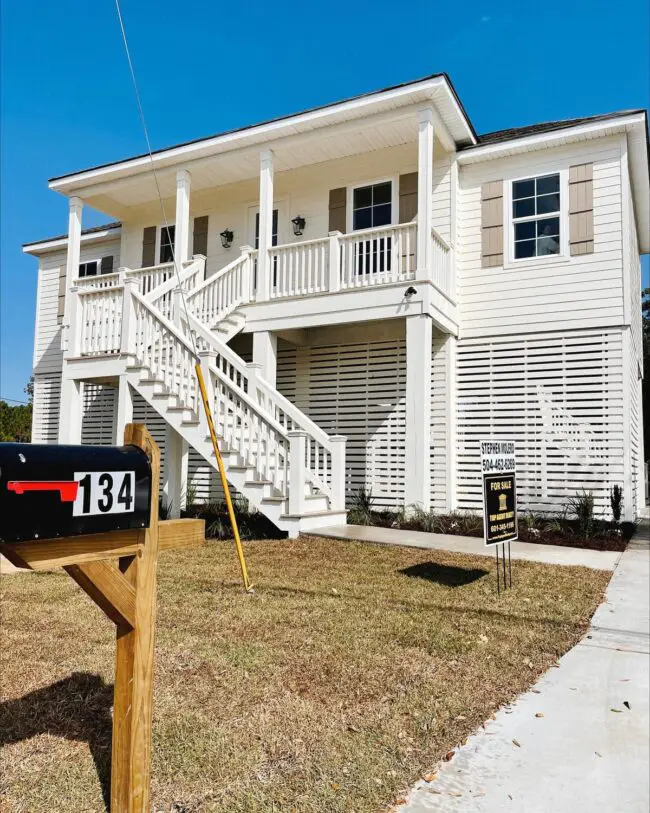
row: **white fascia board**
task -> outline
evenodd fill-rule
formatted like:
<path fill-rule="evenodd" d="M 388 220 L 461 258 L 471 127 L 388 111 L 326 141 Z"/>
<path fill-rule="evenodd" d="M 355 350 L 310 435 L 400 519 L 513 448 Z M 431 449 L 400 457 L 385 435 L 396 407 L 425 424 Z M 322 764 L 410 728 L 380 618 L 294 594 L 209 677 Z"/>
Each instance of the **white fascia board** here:
<path fill-rule="evenodd" d="M 50 189 L 66 194 L 88 185 L 131 175 L 155 165 L 162 167 L 189 160 L 208 154 L 216 154 L 269 141 L 276 138 L 328 126 L 347 114 L 353 114 L 351 118 L 360 118 L 381 109 L 384 105 L 409 99 L 423 93 L 432 99 L 438 90 L 442 89 L 452 103 L 470 140 L 476 143 L 466 118 L 443 76 L 402 87 L 356 99 L 297 115 L 186 144 L 149 155 L 145 155 L 52 180 L 49 184 Z"/>
<path fill-rule="evenodd" d="M 598 121 L 593 123 L 571 126 L 550 131 L 539 133 L 497 143 L 474 147 L 466 151 L 459 152 L 457 160 L 461 164 L 469 164 L 501 157 L 533 148 L 546 148 L 555 146 L 568 137 L 577 141 L 600 131 L 621 132 L 632 126 L 645 124 L 643 114 L 636 114 L 629 116 Z"/>
<path fill-rule="evenodd" d="M 23 254 L 37 255 L 61 249 L 67 247 L 68 240 L 67 236 L 53 240 L 48 240 L 38 243 L 29 244 L 22 247 Z M 81 236 L 81 243 L 85 244 L 120 236 L 121 232 L 121 228 L 114 228 L 95 232 Z"/>

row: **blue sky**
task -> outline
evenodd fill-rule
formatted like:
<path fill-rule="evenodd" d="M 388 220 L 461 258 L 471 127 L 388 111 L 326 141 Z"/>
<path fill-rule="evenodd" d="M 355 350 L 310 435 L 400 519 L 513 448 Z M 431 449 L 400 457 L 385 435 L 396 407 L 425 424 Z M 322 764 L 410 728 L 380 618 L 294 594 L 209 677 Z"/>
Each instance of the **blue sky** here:
<path fill-rule="evenodd" d="M 122 8 L 154 149 L 441 71 L 448 72 L 478 132 L 649 105 L 649 6 L 647 0 L 547 0 L 543 3 L 431 2 L 346 2 L 269 4 L 260 0 L 227 4 L 195 0 L 122 0 Z M 47 189 L 46 178 L 144 151 L 144 143 L 122 44 L 113 0 L 33 0 L 22 2 L 2 2 L 2 108 L 0 336 L 0 396 L 20 400 L 31 371 L 37 261 L 21 252 L 21 243 L 65 232 L 67 225 L 67 200 Z M 108 218 L 85 209 L 84 226 L 94 225 Z M 649 284 L 647 256 L 644 261 L 645 286 Z"/>

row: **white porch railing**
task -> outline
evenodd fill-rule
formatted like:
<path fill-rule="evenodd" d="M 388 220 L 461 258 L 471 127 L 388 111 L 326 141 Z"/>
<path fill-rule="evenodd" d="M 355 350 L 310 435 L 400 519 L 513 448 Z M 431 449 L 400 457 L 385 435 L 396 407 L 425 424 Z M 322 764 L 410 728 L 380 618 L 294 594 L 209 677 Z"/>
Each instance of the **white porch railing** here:
<path fill-rule="evenodd" d="M 112 272 L 108 274 L 78 278 L 73 283 L 73 285 L 80 290 L 97 289 L 115 287 L 120 283 L 120 276 L 119 272 Z"/>
<path fill-rule="evenodd" d="M 328 271 L 329 237 L 272 247 L 269 252 L 271 275 L 270 297 L 273 299 L 312 294 L 328 290 Z"/>
<path fill-rule="evenodd" d="M 341 252 L 341 288 L 345 289 L 398 282 L 414 279 L 417 266 L 416 243 L 416 224 L 408 223 L 353 232 L 340 236 Z"/>
<path fill-rule="evenodd" d="M 77 297 L 74 301 L 72 318 L 70 327 L 71 333 L 70 353 L 74 356 L 80 355 L 89 356 L 120 353 L 123 298 L 124 289 L 122 285 L 106 288 L 90 288 L 77 291 Z"/>

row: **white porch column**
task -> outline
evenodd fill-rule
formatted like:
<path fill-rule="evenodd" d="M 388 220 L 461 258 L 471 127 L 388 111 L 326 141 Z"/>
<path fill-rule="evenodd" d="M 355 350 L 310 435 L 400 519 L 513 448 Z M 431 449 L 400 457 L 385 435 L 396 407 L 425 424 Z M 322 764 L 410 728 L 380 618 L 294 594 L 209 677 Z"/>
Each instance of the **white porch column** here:
<path fill-rule="evenodd" d="M 187 481 L 189 449 L 187 443 L 178 432 L 169 425 L 166 425 L 164 478 L 163 483 L 163 494 L 166 501 L 171 507 L 171 518 L 178 518 L 181 510 L 184 506 L 185 492 Z"/>
<path fill-rule="evenodd" d="M 190 259 L 189 253 L 190 249 L 190 189 L 191 177 L 189 171 L 182 169 L 176 173 L 176 212 L 174 252 L 179 272 L 182 268 L 182 263 Z"/>
<path fill-rule="evenodd" d="M 133 420 L 133 395 L 125 374 L 121 374 L 119 378 L 117 398 L 117 410 L 115 428 L 114 445 L 121 446 L 124 442 L 124 434 L 125 426 Z"/>
<path fill-rule="evenodd" d="M 435 119 L 433 107 L 429 106 L 418 111 L 419 128 L 418 149 L 418 200 L 417 223 L 417 267 L 421 276 L 427 279 L 432 278 L 432 249 L 431 230 L 433 223 L 433 208 L 432 203 L 433 181 L 434 120 Z"/>
<path fill-rule="evenodd" d="M 270 290 L 271 265 L 268 252 L 272 245 L 273 190 L 274 179 L 273 154 L 271 150 L 263 150 L 260 155 L 259 233 L 258 248 L 257 285 L 257 302 L 269 300 Z"/>
<path fill-rule="evenodd" d="M 82 229 L 82 219 L 83 203 L 82 199 L 73 195 L 69 200 L 68 239 L 66 267 L 64 315 L 62 337 L 62 349 L 65 353 L 70 346 L 70 323 L 71 303 L 73 296 L 70 291 L 79 275 L 81 233 Z"/>
<path fill-rule="evenodd" d="M 260 331 L 253 333 L 253 362 L 260 365 L 259 372 L 269 385 L 275 388 L 277 376 L 277 335 L 269 331 Z"/>
<path fill-rule="evenodd" d="M 417 505 L 425 510 L 430 509 L 430 434 L 431 392 L 432 338 L 432 319 L 427 315 L 420 314 L 406 317 L 406 416 L 405 439 L 405 494 L 404 499 L 406 507 Z"/>
<path fill-rule="evenodd" d="M 65 361 L 64 363 L 64 374 L 61 381 L 61 388 L 59 414 L 58 439 L 58 444 L 81 444 L 81 429 L 83 413 L 82 396 L 82 382 L 65 376 Z"/>

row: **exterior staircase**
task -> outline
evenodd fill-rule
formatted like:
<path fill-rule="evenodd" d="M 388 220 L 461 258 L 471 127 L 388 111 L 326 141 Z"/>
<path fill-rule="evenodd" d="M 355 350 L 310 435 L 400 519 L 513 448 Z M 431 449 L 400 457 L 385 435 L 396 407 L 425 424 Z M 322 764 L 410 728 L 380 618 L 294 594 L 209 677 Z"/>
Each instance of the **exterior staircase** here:
<path fill-rule="evenodd" d="M 123 268 L 114 286 L 90 285 L 80 292 L 78 310 L 80 355 L 90 356 L 118 352 L 125 362 L 124 373 L 131 387 L 216 470 L 217 466 L 198 388 L 195 365 L 201 365 L 228 481 L 251 504 L 291 537 L 319 526 L 345 524 L 345 437 L 330 436 L 260 376 L 259 365 L 244 362 L 226 343 L 244 327 L 245 319 L 240 307 L 250 301 L 254 262 L 254 252 L 247 251 L 212 277 L 201 281 L 197 266 L 204 258 L 185 264 L 180 274 L 182 293 L 175 274 L 166 275 L 158 285 L 147 283 L 146 269 L 132 271 Z"/>

